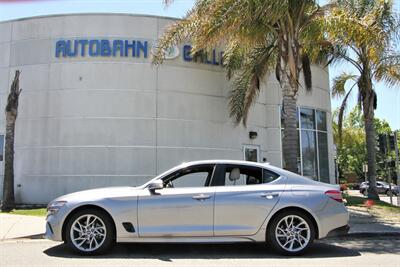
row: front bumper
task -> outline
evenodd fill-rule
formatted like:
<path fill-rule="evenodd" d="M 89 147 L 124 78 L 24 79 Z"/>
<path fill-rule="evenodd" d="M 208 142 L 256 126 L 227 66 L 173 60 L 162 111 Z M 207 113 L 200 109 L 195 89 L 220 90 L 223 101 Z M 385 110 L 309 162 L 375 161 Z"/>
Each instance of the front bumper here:
<path fill-rule="evenodd" d="M 64 219 L 62 212 L 60 213 L 62 214 L 49 215 L 46 219 L 46 227 L 45 238 L 50 240 L 57 241 L 62 241 L 62 227 Z"/>
<path fill-rule="evenodd" d="M 329 232 L 328 233 L 326 237 L 331 237 L 344 236 L 348 234 L 350 227 L 349 225 L 344 225 L 346 226 L 339 227 L 334 229 Z"/>

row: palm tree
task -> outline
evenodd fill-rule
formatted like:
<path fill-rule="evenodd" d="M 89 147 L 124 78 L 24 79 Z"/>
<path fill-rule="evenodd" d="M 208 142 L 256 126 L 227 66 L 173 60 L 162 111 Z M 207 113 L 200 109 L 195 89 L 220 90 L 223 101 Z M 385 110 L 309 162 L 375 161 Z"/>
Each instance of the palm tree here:
<path fill-rule="evenodd" d="M 274 69 L 278 80 L 283 94 L 282 113 L 284 125 L 283 153 L 285 161 L 285 168 L 297 173 L 297 150 L 292 148 L 298 146 L 298 135 L 296 121 L 296 106 L 300 84 L 300 73 L 304 72 L 304 85 L 307 91 L 311 90 L 312 84 L 310 64 L 320 58 L 321 50 L 325 49 L 324 36 L 317 18 L 324 14 L 324 10 L 314 0 L 285 0 L 279 1 L 267 0 L 263 1 L 245 0 L 197 0 L 194 6 L 182 20 L 176 22 L 169 27 L 160 39 L 153 58 L 153 63 L 158 64 L 163 63 L 163 52 L 171 46 L 190 40 L 193 46 L 192 53 L 201 53 L 219 45 L 224 46 L 224 65 L 229 79 L 233 79 L 233 87 L 229 102 L 230 110 L 230 115 L 236 122 L 245 124 L 250 109 L 256 100 L 260 90 L 260 80 L 267 76 Z M 164 0 L 167 4 L 172 1 Z"/>
<path fill-rule="evenodd" d="M 343 60 L 351 64 L 356 71 L 352 73 L 344 73 L 334 78 L 332 91 L 334 96 L 344 96 L 339 113 L 338 124 L 340 137 L 341 133 L 344 112 L 350 95 L 357 87 L 358 95 L 358 105 L 362 109 L 366 139 L 368 170 L 368 179 L 370 183 L 369 199 L 379 199 L 376 188 L 376 131 L 374 125 L 374 112 L 377 107 L 377 96 L 374 85 L 375 82 L 383 82 L 389 86 L 399 85 L 400 81 L 400 55 L 396 53 L 394 45 L 399 38 L 399 20 L 394 14 L 392 1 L 384 0 L 337 0 L 325 20 L 327 38 L 338 48 L 334 53 L 336 60 Z M 350 81 L 354 83 L 346 93 L 345 84 Z"/>
<path fill-rule="evenodd" d="M 10 211 L 15 207 L 14 188 L 14 145 L 15 125 L 18 112 L 18 108 L 19 98 L 22 89 L 19 88 L 19 81 L 20 71 L 16 70 L 14 79 L 12 83 L 5 110 L 6 112 L 6 127 L 5 150 L 5 160 L 4 175 L 3 196 L 3 200 L 1 208 L 2 211 Z"/>

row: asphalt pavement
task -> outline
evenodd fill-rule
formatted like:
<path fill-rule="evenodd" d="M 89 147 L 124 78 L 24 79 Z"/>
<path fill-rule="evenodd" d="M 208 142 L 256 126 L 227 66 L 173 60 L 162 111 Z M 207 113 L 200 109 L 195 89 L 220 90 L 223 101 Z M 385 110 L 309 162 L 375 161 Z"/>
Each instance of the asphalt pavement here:
<path fill-rule="evenodd" d="M 117 244 L 114 250 L 109 254 L 96 257 L 84 257 L 74 254 L 63 243 L 50 241 L 42 239 L 44 228 L 44 217 L 13 215 L 0 213 L 0 266 L 117 266 L 183 266 L 187 267 L 202 266 L 223 266 L 236 267 L 249 266 L 253 267 L 262 266 L 293 266 L 297 267 L 314 266 L 375 266 L 381 266 L 400 267 L 400 224 L 388 224 L 376 221 L 368 213 L 361 210 L 351 210 L 350 222 L 352 227 L 350 235 L 344 238 L 326 239 L 316 241 L 307 253 L 300 257 L 283 257 L 272 251 L 267 245 L 247 243 L 239 244 L 124 244 Z"/>
<path fill-rule="evenodd" d="M 271 251 L 269 247 L 263 244 L 242 243 L 238 244 L 118 244 L 110 254 L 98 256 L 85 257 L 74 254 L 64 244 L 45 240 L 9 240 L 0 242 L 0 266 L 39 266 L 43 267 L 50 266 L 122 266 L 147 266 L 156 267 L 161 266 L 188 267 L 205 266 L 209 267 L 218 266 L 241 267 L 248 266 L 255 267 L 260 266 L 267 267 L 281 266 L 310 267 L 350 266 L 377 267 L 381 266 L 400 267 L 400 238 L 395 238 L 355 238 L 350 239 L 325 239 L 316 242 L 305 255 L 298 257 L 288 257 L 279 255 Z"/>

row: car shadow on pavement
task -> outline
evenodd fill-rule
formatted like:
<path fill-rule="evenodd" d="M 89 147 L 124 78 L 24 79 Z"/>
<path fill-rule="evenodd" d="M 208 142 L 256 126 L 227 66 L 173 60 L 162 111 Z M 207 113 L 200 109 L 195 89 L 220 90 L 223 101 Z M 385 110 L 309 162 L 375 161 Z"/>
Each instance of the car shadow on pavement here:
<path fill-rule="evenodd" d="M 52 247 L 44 251 L 45 254 L 52 257 L 73 258 L 120 258 L 143 259 L 158 259 L 164 261 L 170 261 L 173 259 L 232 259 L 261 258 L 265 259 L 284 258 L 291 258 L 287 256 L 282 256 L 274 252 L 269 246 L 262 244 L 249 243 L 227 244 L 172 244 L 129 243 L 125 244 L 117 244 L 113 250 L 107 254 L 96 256 L 83 256 L 76 254 L 70 250 L 67 246 L 63 244 Z M 306 253 L 300 257 L 305 258 L 316 258 L 339 257 L 353 257 L 361 255 L 359 249 L 349 249 L 337 243 L 333 244 L 326 242 L 315 242 Z M 382 253 L 387 252 L 383 247 L 380 247 Z"/>

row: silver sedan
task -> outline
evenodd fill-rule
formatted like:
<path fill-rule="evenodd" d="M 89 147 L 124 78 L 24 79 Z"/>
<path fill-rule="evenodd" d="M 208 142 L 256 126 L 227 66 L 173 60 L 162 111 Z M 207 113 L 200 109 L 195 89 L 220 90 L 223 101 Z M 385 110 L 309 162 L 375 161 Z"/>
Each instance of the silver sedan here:
<path fill-rule="evenodd" d="M 348 233 L 348 212 L 342 201 L 342 197 L 338 186 L 318 182 L 267 164 L 243 161 L 221 160 L 210 160 L 185 163 L 165 172 L 139 187 L 115 187 L 96 189 L 78 192 L 62 196 L 49 203 L 46 227 L 46 238 L 53 240 L 66 242 L 74 251 L 86 255 L 100 254 L 109 250 L 115 242 L 266 242 L 274 249 L 280 253 L 288 255 L 298 255 L 303 253 L 315 239 Z"/>

